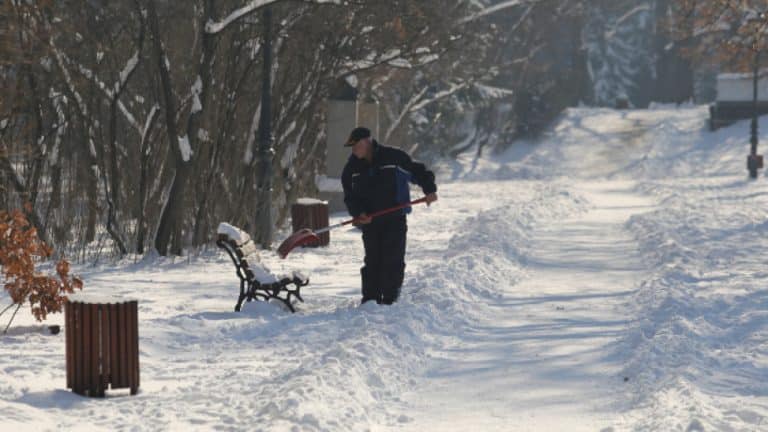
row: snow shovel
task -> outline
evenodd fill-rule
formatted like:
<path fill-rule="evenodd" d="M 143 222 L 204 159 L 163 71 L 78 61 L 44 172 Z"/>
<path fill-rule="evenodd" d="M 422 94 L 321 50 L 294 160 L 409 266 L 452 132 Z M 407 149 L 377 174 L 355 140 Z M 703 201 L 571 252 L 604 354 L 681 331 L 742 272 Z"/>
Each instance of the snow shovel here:
<path fill-rule="evenodd" d="M 313 242 L 319 241 L 319 234 L 350 224 L 357 222 L 360 218 L 354 218 L 337 224 L 315 230 L 307 228 L 302 229 L 294 233 L 281 243 L 277 250 L 283 260 L 294 248 Z M 369 216 L 373 218 L 399 210 L 420 203 L 426 203 L 426 197 L 372 213 Z"/>

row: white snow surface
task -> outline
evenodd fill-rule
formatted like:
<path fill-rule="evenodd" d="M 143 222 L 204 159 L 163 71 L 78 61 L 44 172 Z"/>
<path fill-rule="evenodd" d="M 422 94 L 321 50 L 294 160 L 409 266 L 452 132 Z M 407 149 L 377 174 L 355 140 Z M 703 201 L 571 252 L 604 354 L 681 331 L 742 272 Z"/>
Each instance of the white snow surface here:
<path fill-rule="evenodd" d="M 474 159 L 471 154 L 437 167 L 440 200 L 430 207 L 415 208 L 409 219 L 406 279 L 400 301 L 393 306 L 359 305 L 359 269 L 363 253 L 359 230 L 352 228 L 332 231 L 329 248 L 294 250 L 285 261 L 264 250 L 261 263 L 272 272 L 304 271 L 311 278 L 294 315 L 273 304 L 249 302 L 239 314 L 232 311 L 239 287 L 231 260 L 221 251 L 213 249 L 179 260 L 152 257 L 108 265 L 75 267 L 89 294 L 139 299 L 141 386 L 138 396 L 111 389 L 106 399 L 87 399 L 65 389 L 64 334 L 48 335 L 45 326 L 64 323 L 60 313 L 38 324 L 25 307 L 0 345 L 0 430 L 89 430 L 446 431 L 768 431 L 768 294 L 764 253 L 768 246 L 768 180 L 747 180 L 748 121 L 712 133 L 706 129 L 707 107 L 657 108 L 650 111 L 571 108 L 538 143 L 516 143 L 506 152 Z M 290 233 L 286 228 L 277 237 L 275 247 Z M 768 121 L 761 119 L 760 131 L 768 131 Z M 331 224 L 347 217 L 336 213 Z"/>

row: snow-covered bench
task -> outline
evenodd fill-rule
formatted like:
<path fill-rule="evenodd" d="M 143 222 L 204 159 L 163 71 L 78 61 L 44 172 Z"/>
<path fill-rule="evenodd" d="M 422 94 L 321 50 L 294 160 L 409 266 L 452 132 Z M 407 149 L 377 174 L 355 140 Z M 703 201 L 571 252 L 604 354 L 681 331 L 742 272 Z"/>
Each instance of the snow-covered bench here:
<path fill-rule="evenodd" d="M 281 301 L 290 311 L 295 312 L 292 302 L 293 298 L 303 302 L 300 292 L 300 288 L 307 285 L 310 281 L 298 271 L 289 276 L 285 275 L 277 276 L 271 273 L 260 261 L 256 247 L 248 234 L 236 227 L 226 223 L 221 223 L 217 230 L 217 245 L 228 253 L 236 268 L 236 273 L 240 281 L 240 294 L 234 310 L 240 312 L 243 301 L 261 300 L 266 301 L 273 299 Z"/>

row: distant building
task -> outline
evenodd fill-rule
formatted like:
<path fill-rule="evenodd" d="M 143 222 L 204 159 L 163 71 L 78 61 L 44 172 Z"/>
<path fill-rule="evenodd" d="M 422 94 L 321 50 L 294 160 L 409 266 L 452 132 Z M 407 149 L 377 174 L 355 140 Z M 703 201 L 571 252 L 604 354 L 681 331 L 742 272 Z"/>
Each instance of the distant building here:
<path fill-rule="evenodd" d="M 717 92 L 716 101 L 710 105 L 710 128 L 714 130 L 733 123 L 739 120 L 751 118 L 754 111 L 754 77 L 752 73 L 722 73 L 717 76 L 716 88 Z M 759 115 L 768 114 L 768 70 L 762 70 L 758 83 L 758 102 L 757 109 Z"/>
<path fill-rule="evenodd" d="M 350 154 L 350 149 L 343 146 L 348 137 L 351 130 L 358 126 L 364 126 L 371 130 L 374 138 L 379 138 L 379 107 L 378 102 L 370 98 L 363 101 L 358 100 L 358 90 L 350 84 L 348 80 L 339 80 L 331 90 L 327 106 L 325 175 L 319 176 L 316 180 L 320 199 L 328 201 L 331 212 L 340 212 L 346 210 L 343 200 L 343 191 L 341 185 L 341 174 Z"/>

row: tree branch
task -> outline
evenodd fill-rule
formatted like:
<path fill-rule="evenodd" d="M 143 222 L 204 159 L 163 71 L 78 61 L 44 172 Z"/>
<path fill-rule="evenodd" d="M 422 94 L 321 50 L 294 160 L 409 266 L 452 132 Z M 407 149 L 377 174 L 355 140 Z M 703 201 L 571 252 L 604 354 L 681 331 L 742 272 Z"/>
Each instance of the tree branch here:
<path fill-rule="evenodd" d="M 268 5 L 284 2 L 285 0 L 251 0 L 249 3 L 233 11 L 222 20 L 215 22 L 213 20 L 209 20 L 205 26 L 205 32 L 209 34 L 216 34 L 224 30 L 230 25 Z M 301 0 L 305 2 L 317 4 L 328 4 L 341 5 L 341 0 Z"/>

